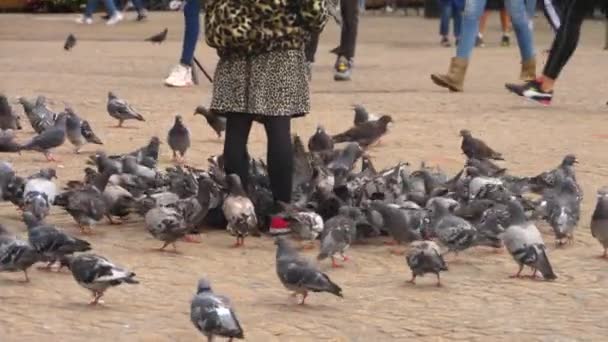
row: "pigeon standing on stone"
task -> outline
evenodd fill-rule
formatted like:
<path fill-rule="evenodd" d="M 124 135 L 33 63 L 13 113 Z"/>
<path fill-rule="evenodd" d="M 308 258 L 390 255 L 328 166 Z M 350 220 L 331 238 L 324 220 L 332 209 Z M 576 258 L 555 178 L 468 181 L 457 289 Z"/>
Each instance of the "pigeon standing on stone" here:
<path fill-rule="evenodd" d="M 541 206 L 545 206 L 547 215 L 546 219 L 553 229 L 555 236 L 557 245 L 562 245 L 565 238 L 570 244 L 573 240 L 573 233 L 579 222 L 580 218 L 580 205 L 581 199 L 577 193 L 577 186 L 573 179 L 565 179 L 557 190 L 546 190 Z"/>
<path fill-rule="evenodd" d="M 198 106 L 195 110 L 194 115 L 203 115 L 205 119 L 208 124 L 216 133 L 219 139 L 223 133 L 226 129 L 226 118 L 222 116 L 217 115 L 212 111 L 203 106 Z"/>
<path fill-rule="evenodd" d="M 79 285 L 92 292 L 93 298 L 89 305 L 97 305 L 107 289 L 123 284 L 137 284 L 140 282 L 133 278 L 137 275 L 126 269 L 117 266 L 104 257 L 97 255 L 88 253 L 68 258 L 70 262 L 68 266 L 71 271 L 74 278 Z"/>
<path fill-rule="evenodd" d="M 145 215 L 145 226 L 152 236 L 164 243 L 160 250 L 164 250 L 170 243 L 173 247 L 174 251 L 177 252 L 177 248 L 175 242 L 188 234 L 188 229 L 183 215 L 173 208 L 159 206 L 151 209 Z"/>
<path fill-rule="evenodd" d="M 110 116 L 118 120 L 119 122 L 117 127 L 122 127 L 124 121 L 128 120 L 132 120 L 145 121 L 142 115 L 133 109 L 131 105 L 124 100 L 117 97 L 113 92 L 108 92 L 107 110 Z"/>
<path fill-rule="evenodd" d="M 333 136 L 332 138 L 335 143 L 348 142 L 356 142 L 361 146 L 365 148 L 377 142 L 388 130 L 388 125 L 393 122 L 392 117 L 388 115 L 384 115 L 376 121 L 370 121 L 357 125 L 342 133 Z"/>
<path fill-rule="evenodd" d="M 413 285 L 417 276 L 422 276 L 428 273 L 436 274 L 437 280 L 436 286 L 441 286 L 440 275 L 440 271 L 447 271 L 448 267 L 441 254 L 439 246 L 435 242 L 428 240 L 424 241 L 415 241 L 410 245 L 410 249 L 406 256 L 406 261 L 412 272 L 412 277 L 410 281 Z"/>
<path fill-rule="evenodd" d="M 160 44 L 166 40 L 168 32 L 168 28 L 165 28 L 163 31 L 150 37 L 144 40 L 147 41 L 151 41 L 149 42 Z"/>
<path fill-rule="evenodd" d="M 299 304 L 304 304 L 309 292 L 327 292 L 343 298 L 342 290 L 339 286 L 332 282 L 328 276 L 323 273 L 308 260 L 300 256 L 297 252 L 291 245 L 288 240 L 283 237 L 276 237 L 275 244 L 277 245 L 276 260 L 276 268 L 277 274 L 281 282 L 288 290 L 293 291 L 292 297 L 296 297 L 298 294 L 302 295 L 302 300 Z"/>
<path fill-rule="evenodd" d="M 346 249 L 348 249 L 353 240 L 356 235 L 356 228 L 354 220 L 345 214 L 342 207 L 338 215 L 326 221 L 324 226 L 324 230 L 321 241 L 320 251 L 316 259 L 320 261 L 330 257 L 332 261 L 332 267 L 340 267 L 343 265 L 336 264 L 335 255 L 339 254 L 345 262 L 349 260 L 345 253 Z"/>
<path fill-rule="evenodd" d="M 75 36 L 74 35 L 70 33 L 66 39 L 64 46 L 64 49 L 67 51 L 71 50 L 76 44 L 77 40 Z"/>
<path fill-rule="evenodd" d="M 88 142 L 91 143 L 101 145 L 103 144 L 101 140 L 96 136 L 91 127 L 87 121 L 81 119 L 74 111 L 71 107 L 66 107 L 65 112 L 67 113 L 66 126 L 66 132 L 68 140 L 74 145 L 75 149 L 75 153 L 79 153 L 80 148 Z"/>
<path fill-rule="evenodd" d="M 170 147 L 173 152 L 173 159 L 176 161 L 183 161 L 185 153 L 189 149 L 190 145 L 190 135 L 189 131 L 185 125 L 184 125 L 182 117 L 180 115 L 176 115 L 174 124 L 170 130 L 169 129 L 167 140 Z"/>
<path fill-rule="evenodd" d="M 23 150 L 34 150 L 43 153 L 48 161 L 58 161 L 51 152 L 51 150 L 62 145 L 66 139 L 66 125 L 67 115 L 64 113 L 60 113 L 57 117 L 54 126 L 47 129 L 42 132 L 20 147 Z"/>
<path fill-rule="evenodd" d="M 255 211 L 254 205 L 245 192 L 240 179 L 238 175 L 234 174 L 230 174 L 226 178 L 229 194 L 224 200 L 222 208 L 225 217 L 228 223 L 226 228 L 232 235 L 236 236 L 236 240 L 235 247 L 244 246 L 244 239 L 250 232 L 254 232 L 257 228 L 257 217 Z"/>
<path fill-rule="evenodd" d="M 0 272 L 24 272 L 25 282 L 29 282 L 29 277 L 27 271 L 31 266 L 40 260 L 40 257 L 38 253 L 29 243 L 29 242 L 18 239 L 10 234 L 3 225 L 0 224 Z"/>
<path fill-rule="evenodd" d="M 309 138 L 308 144 L 308 148 L 310 152 L 317 152 L 328 151 L 333 150 L 334 145 L 331 136 L 327 134 L 327 133 L 323 127 L 319 125 L 316 130 L 314 134 Z"/>
<path fill-rule="evenodd" d="M 448 248 L 448 252 L 459 252 L 474 246 L 477 240 L 477 231 L 475 227 L 466 220 L 452 214 L 449 209 L 438 202 L 434 202 L 430 210 L 430 223 L 427 231 L 425 228 L 425 235 L 429 234 L 433 237 L 437 237 L 441 244 Z"/>
<path fill-rule="evenodd" d="M 481 160 L 486 159 L 500 160 L 504 160 L 501 153 L 496 152 L 480 139 L 474 138 L 469 130 L 464 129 L 460 131 L 462 139 L 461 147 L 462 151 L 468 158 L 473 159 L 477 159 Z"/>
<path fill-rule="evenodd" d="M 557 278 L 552 268 L 546 253 L 546 248 L 540 232 L 533 222 L 527 220 L 522 206 L 516 198 L 512 198 L 507 205 L 510 218 L 510 223 L 501 235 L 507 249 L 519 266 L 519 271 L 512 277 L 519 278 L 525 265 L 532 268 L 533 272 L 531 276 L 536 277 L 537 271 L 540 271 L 545 280 L 553 280 Z"/>
<path fill-rule="evenodd" d="M 591 223 L 591 232 L 593 237 L 598 240 L 604 249 L 602 256 L 604 258 L 608 258 L 608 188 L 605 187 L 598 190 L 597 195 L 597 201 L 595 209 L 592 216 Z"/>
<path fill-rule="evenodd" d="M 14 113 L 13 109 L 9 103 L 7 98 L 4 94 L 0 94 L 0 130 L 5 130 L 9 129 L 14 130 L 21 130 L 22 128 L 20 121 L 20 117 Z"/>
<path fill-rule="evenodd" d="M 226 297 L 214 294 L 209 281 L 205 278 L 201 278 L 198 283 L 196 294 L 192 300 L 190 313 L 191 321 L 194 325 L 202 334 L 206 336 L 209 342 L 213 341 L 216 336 L 227 338 L 231 341 L 235 338 L 240 339 L 244 339 L 244 333 L 229 299 Z"/>

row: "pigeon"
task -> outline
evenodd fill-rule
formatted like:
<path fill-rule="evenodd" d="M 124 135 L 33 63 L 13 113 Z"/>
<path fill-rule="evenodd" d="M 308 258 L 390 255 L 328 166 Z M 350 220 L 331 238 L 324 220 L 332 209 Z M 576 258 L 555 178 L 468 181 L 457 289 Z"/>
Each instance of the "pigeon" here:
<path fill-rule="evenodd" d="M 222 134 L 226 129 L 226 118 L 217 114 L 203 106 L 198 106 L 195 110 L 194 115 L 200 114 L 204 116 L 206 121 L 210 127 L 214 130 L 220 139 Z"/>
<path fill-rule="evenodd" d="M 144 40 L 150 42 L 160 44 L 166 40 L 168 32 L 168 28 L 165 28 L 163 31 L 150 37 Z"/>
<path fill-rule="evenodd" d="M 183 160 L 185 154 L 187 150 L 190 146 L 190 135 L 189 131 L 184 124 L 181 116 L 176 114 L 175 121 L 173 127 L 169 130 L 167 140 L 169 146 L 173 152 L 173 159 L 176 161 Z"/>
<path fill-rule="evenodd" d="M 84 240 L 75 238 L 63 232 L 52 225 L 43 223 L 37 220 L 33 214 L 28 212 L 23 212 L 23 218 L 28 230 L 28 241 L 41 256 L 43 261 L 49 262 L 45 269 L 49 269 L 55 262 L 60 261 L 67 256 L 77 252 L 85 252 L 91 249 L 90 243 Z"/>
<path fill-rule="evenodd" d="M 19 97 L 19 101 L 22 105 L 25 113 L 34 131 L 38 134 L 49 128 L 54 126 L 55 119 L 56 115 L 45 107 L 45 99 L 43 96 L 39 96 L 36 101 L 36 103 L 32 103 L 32 102 L 23 97 Z"/>
<path fill-rule="evenodd" d="M 231 234 L 236 236 L 236 242 L 234 247 L 244 246 L 244 239 L 249 233 L 257 231 L 257 217 L 255 211 L 254 205 L 245 192 L 241 183 L 239 176 L 235 174 L 229 174 L 226 179 L 229 193 L 225 199 L 222 208 L 225 217 L 228 223 L 226 228 Z"/>
<path fill-rule="evenodd" d="M 402 208 L 379 201 L 372 201 L 370 207 L 374 211 L 380 214 L 382 221 L 382 227 L 387 231 L 397 244 L 406 243 L 422 239 L 422 228 L 427 217 L 426 211 L 419 207 L 415 207 L 408 209 Z"/>
<path fill-rule="evenodd" d="M 157 136 L 153 136 L 150 140 L 147 145 L 140 148 L 128 154 L 136 157 L 137 162 L 143 165 L 151 168 L 155 166 L 156 162 L 158 161 L 160 145 L 161 144 L 160 140 Z M 154 161 L 153 165 L 151 165 L 145 161 Z"/>
<path fill-rule="evenodd" d="M 315 241 L 324 229 L 324 222 L 321 216 L 317 213 L 313 211 L 306 211 L 300 210 L 289 204 L 278 202 L 283 207 L 283 211 L 281 215 L 289 224 L 292 234 L 298 239 L 306 241 Z"/>
<path fill-rule="evenodd" d="M 375 121 L 379 119 L 374 115 L 369 113 L 365 107 L 359 104 L 357 104 L 353 106 L 355 115 L 354 116 L 354 125 L 357 126 L 366 122 L 371 121 Z"/>
<path fill-rule="evenodd" d="M 97 305 L 107 289 L 123 284 L 137 284 L 140 282 L 133 278 L 137 275 L 126 269 L 117 266 L 104 257 L 94 254 L 87 253 L 78 255 L 73 257 L 69 257 L 69 262 L 68 266 L 71 271 L 74 278 L 79 285 L 93 293 L 93 300 L 88 304 L 93 305 Z"/>
<path fill-rule="evenodd" d="M 558 189 L 552 189 L 545 192 L 541 206 L 546 206 L 547 217 L 546 218 L 555 233 L 556 243 L 558 246 L 563 244 L 563 239 L 566 239 L 568 243 L 573 241 L 573 232 L 580 220 L 580 205 L 581 199 L 577 193 L 577 186 L 573 179 L 567 178 L 561 184 Z"/>
<path fill-rule="evenodd" d="M 540 174 L 530 179 L 529 183 L 533 192 L 540 193 L 547 189 L 557 188 L 566 178 L 570 178 L 576 183 L 575 164 L 578 164 L 578 160 L 574 154 L 568 154 L 563 159 L 560 165 L 554 169 Z M 582 197 L 582 191 L 577 184 L 577 193 Z"/>
<path fill-rule="evenodd" d="M 67 36 L 64 46 L 64 50 L 68 51 L 70 50 L 76 45 L 77 41 L 76 37 L 71 33 Z"/>
<path fill-rule="evenodd" d="M 74 152 L 79 153 L 80 148 L 88 142 L 94 144 L 103 145 L 102 141 L 96 136 L 92 129 L 90 125 L 87 121 L 83 120 L 74 112 L 72 108 L 66 106 L 65 111 L 67 113 L 66 126 L 66 131 L 67 137 L 70 142 L 75 148 Z"/>
<path fill-rule="evenodd" d="M 160 250 L 163 251 L 170 243 L 173 247 L 175 252 L 177 252 L 176 241 L 184 237 L 189 232 L 183 215 L 173 208 L 165 207 L 154 207 L 145 214 L 145 224 L 146 228 L 151 235 L 164 243 Z"/>
<path fill-rule="evenodd" d="M 23 196 L 25 198 L 27 198 L 29 193 L 34 192 L 45 195 L 48 200 L 49 204 L 53 204 L 56 196 L 58 192 L 58 188 L 53 179 L 57 178 L 55 170 L 51 168 L 47 169 L 42 169 L 36 174 L 29 177 L 25 184 Z"/>
<path fill-rule="evenodd" d="M 38 221 L 43 221 L 48 215 L 50 211 L 50 205 L 47 194 L 36 191 L 30 191 L 24 198 L 24 205 L 23 210 L 31 213 L 35 216 Z"/>
<path fill-rule="evenodd" d="M 9 130 L 7 129 L 15 130 L 21 130 L 22 128 L 19 116 L 14 113 L 12 108 L 8 101 L 7 97 L 3 94 L 0 94 L 0 130 Z"/>
<path fill-rule="evenodd" d="M 333 140 L 332 140 L 331 136 L 327 134 L 323 126 L 318 125 L 316 130 L 314 134 L 309 138 L 308 144 L 308 148 L 310 152 L 319 152 L 333 150 L 334 146 Z"/>
<path fill-rule="evenodd" d="M 349 260 L 345 253 L 346 249 L 349 247 L 353 240 L 353 237 L 356 237 L 356 228 L 354 220 L 350 217 L 344 214 L 344 213 L 341 207 L 341 213 L 338 215 L 326 221 L 324 227 L 324 233 L 322 237 L 320 251 L 316 259 L 320 261 L 330 257 L 332 261 L 332 267 L 339 267 L 343 266 L 336 263 L 334 255 L 339 254 L 345 262 Z"/>
<path fill-rule="evenodd" d="M 11 128 L 6 130 L 0 130 L 0 152 L 11 153 L 20 153 L 21 145 L 15 141 L 15 133 Z"/>
<path fill-rule="evenodd" d="M 507 204 L 507 208 L 510 218 L 510 223 L 504 230 L 501 236 L 507 249 L 519 266 L 518 272 L 511 277 L 519 278 L 525 265 L 533 269 L 532 278 L 536 277 L 537 271 L 540 271 L 545 280 L 553 280 L 557 278 L 552 268 L 546 253 L 546 248 L 541 235 L 538 229 L 533 222 L 527 220 L 522 205 L 516 198 L 512 198 Z"/>
<path fill-rule="evenodd" d="M 122 127 L 124 121 L 134 119 L 140 121 L 145 121 L 142 115 L 133 109 L 131 105 L 124 100 L 117 97 L 111 90 L 108 94 L 107 109 L 109 115 L 119 121 L 117 127 Z"/>
<path fill-rule="evenodd" d="M 494 163 L 489 159 L 481 159 L 469 158 L 466 163 L 466 166 L 472 167 L 476 169 L 482 176 L 493 177 L 503 176 L 507 170 L 506 168 L 502 168 Z"/>
<path fill-rule="evenodd" d="M 276 262 L 276 269 L 278 277 L 285 288 L 293 292 L 292 296 L 295 297 L 299 294 L 303 295 L 300 305 L 304 305 L 309 292 L 327 292 L 339 297 L 343 297 L 342 290 L 338 285 L 332 282 L 328 276 L 320 271 L 308 260 L 300 256 L 297 252 L 291 245 L 288 240 L 283 237 L 276 237 L 275 244 L 277 245 Z"/>
<path fill-rule="evenodd" d="M 128 181 L 138 182 L 139 178 L 136 176 L 125 174 L 119 175 L 115 174 L 110 177 L 103 191 L 103 197 L 107 207 L 106 216 L 111 224 L 115 224 L 113 217 L 125 218 L 127 216 L 136 209 L 136 201 L 132 193 L 123 187 L 120 183 L 122 179 L 131 179 Z M 137 184 L 133 186 L 138 186 L 146 189 L 149 187 L 144 184 Z"/>
<path fill-rule="evenodd" d="M 383 115 L 376 121 L 370 121 L 357 125 L 342 133 L 333 136 L 332 138 L 335 143 L 348 142 L 356 142 L 361 146 L 365 148 L 377 142 L 388 130 L 388 124 L 393 122 L 392 117 L 388 115 Z"/>
<path fill-rule="evenodd" d="M 157 170 L 138 164 L 136 156 L 128 155 L 123 158 L 122 163 L 122 169 L 123 173 L 135 175 L 143 179 L 148 182 L 154 182 L 157 177 Z"/>
<path fill-rule="evenodd" d="M 428 227 L 425 227 L 424 232 L 425 237 L 437 237 L 441 244 L 448 248 L 448 252 L 455 252 L 457 253 L 475 245 L 477 238 L 477 230 L 471 223 L 460 217 L 453 215 L 448 208 L 442 205 L 438 202 L 434 202 L 430 210 L 430 222 Z"/>
<path fill-rule="evenodd" d="M 24 272 L 25 282 L 30 282 L 27 270 L 34 264 L 40 260 L 40 257 L 36 250 L 27 242 L 10 235 L 4 226 L 0 224 L 0 272 Z"/>
<path fill-rule="evenodd" d="M 191 321 L 194 325 L 202 334 L 206 336 L 208 341 L 212 342 L 216 336 L 228 338 L 231 342 L 234 338 L 240 339 L 244 339 L 244 332 L 237 318 L 234 310 L 228 298 L 215 294 L 212 289 L 209 281 L 205 278 L 201 278 L 198 283 L 197 292 L 191 302 L 191 308 L 190 313 Z"/>
<path fill-rule="evenodd" d="M 427 273 L 432 273 L 436 275 L 437 279 L 437 287 L 441 286 L 440 275 L 440 271 L 448 271 L 447 265 L 440 252 L 439 246 L 435 242 L 428 240 L 423 241 L 415 241 L 411 243 L 410 248 L 406 256 L 406 261 L 412 273 L 411 283 L 415 285 L 415 280 L 417 276 L 423 276 Z"/>
<path fill-rule="evenodd" d="M 473 159 L 485 160 L 483 159 L 504 160 L 502 154 L 495 151 L 488 146 L 485 142 L 480 139 L 474 138 L 469 130 L 463 129 L 460 132 L 462 139 L 461 147 L 462 151 L 468 158 Z"/>
<path fill-rule="evenodd" d="M 51 152 L 51 150 L 62 145 L 66 139 L 66 125 L 67 115 L 64 113 L 59 113 L 53 127 L 48 128 L 21 146 L 21 150 L 34 150 L 43 153 L 48 161 L 58 161 Z"/>
<path fill-rule="evenodd" d="M 354 165 L 358 159 L 362 156 L 363 152 L 361 148 L 358 144 L 354 143 L 349 143 L 344 149 L 338 150 L 335 158 L 328 163 L 327 168 L 332 171 L 335 177 L 341 180 L 345 179 L 348 174 L 353 170 Z M 339 183 L 337 180 L 334 182 Z"/>
<path fill-rule="evenodd" d="M 590 226 L 592 235 L 595 238 L 603 245 L 604 251 L 602 255 L 603 258 L 608 258 L 608 188 L 605 187 L 598 190 L 597 195 L 597 201 L 595 209 L 593 213 Z"/>

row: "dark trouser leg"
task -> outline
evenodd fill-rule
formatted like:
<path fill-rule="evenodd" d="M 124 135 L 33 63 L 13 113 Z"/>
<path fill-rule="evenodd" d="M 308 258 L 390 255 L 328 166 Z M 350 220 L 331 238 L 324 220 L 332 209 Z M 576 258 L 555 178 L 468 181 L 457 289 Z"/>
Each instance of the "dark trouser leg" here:
<path fill-rule="evenodd" d="M 306 61 L 310 63 L 314 63 L 316 53 L 319 41 L 320 32 L 313 32 L 310 39 L 307 43 L 305 47 L 305 49 Z"/>
<path fill-rule="evenodd" d="M 343 22 L 341 31 L 340 50 L 340 55 L 350 59 L 354 58 L 358 25 L 358 0 L 340 0 L 341 13 Z"/>
<path fill-rule="evenodd" d="M 543 72 L 544 75 L 552 79 L 557 79 L 561 71 L 571 57 L 577 46 L 579 39 L 581 26 L 586 15 L 593 5 L 593 1 L 587 0 L 572 0 L 565 5 L 561 25 L 553 42 L 550 53 Z"/>
<path fill-rule="evenodd" d="M 250 131 L 253 121 L 253 116 L 249 114 L 237 113 L 229 113 L 227 118 L 224 149 L 223 153 L 225 166 L 225 172 L 228 174 L 236 173 L 240 177 L 245 190 L 247 189 L 248 176 L 249 172 L 249 156 L 247 150 L 247 144 Z"/>
<path fill-rule="evenodd" d="M 275 201 L 281 201 L 287 203 L 291 202 L 293 170 L 293 154 L 290 127 L 290 117 L 269 117 L 264 120 L 264 125 L 267 137 L 267 155 L 268 171 L 270 180 L 271 188 Z"/>

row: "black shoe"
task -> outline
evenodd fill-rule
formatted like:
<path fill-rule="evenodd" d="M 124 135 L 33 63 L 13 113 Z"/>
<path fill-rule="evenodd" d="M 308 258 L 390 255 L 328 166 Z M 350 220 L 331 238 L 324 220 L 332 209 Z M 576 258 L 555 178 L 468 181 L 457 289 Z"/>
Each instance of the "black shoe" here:
<path fill-rule="evenodd" d="M 485 47 L 485 43 L 482 37 L 478 35 L 476 38 L 475 45 L 477 47 Z"/>
<path fill-rule="evenodd" d="M 448 38 L 444 36 L 444 37 L 441 38 L 440 45 L 443 47 L 451 47 L 451 44 Z"/>
<path fill-rule="evenodd" d="M 512 84 L 507 83 L 505 86 L 509 91 L 518 95 L 545 105 L 550 105 L 552 100 L 553 95 L 553 91 L 547 92 L 542 90 L 541 84 L 538 80 L 533 80 L 522 85 Z"/>
<path fill-rule="evenodd" d="M 503 35 L 501 41 L 501 46 L 505 47 L 509 47 L 510 45 L 510 36 L 506 35 Z"/>

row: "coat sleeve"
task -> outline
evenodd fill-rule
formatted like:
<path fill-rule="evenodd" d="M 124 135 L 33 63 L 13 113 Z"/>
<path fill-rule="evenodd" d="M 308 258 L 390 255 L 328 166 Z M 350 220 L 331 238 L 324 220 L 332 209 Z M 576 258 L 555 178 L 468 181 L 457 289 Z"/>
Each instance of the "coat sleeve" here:
<path fill-rule="evenodd" d="M 326 23 L 328 18 L 327 0 L 301 0 L 301 10 L 300 14 L 305 24 L 305 29 L 312 32 L 321 32 Z"/>

